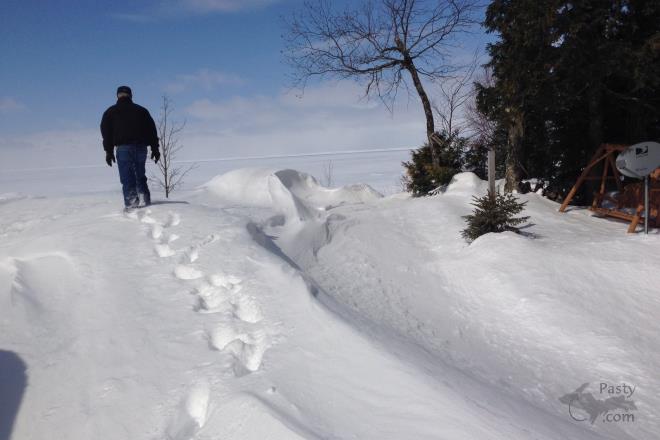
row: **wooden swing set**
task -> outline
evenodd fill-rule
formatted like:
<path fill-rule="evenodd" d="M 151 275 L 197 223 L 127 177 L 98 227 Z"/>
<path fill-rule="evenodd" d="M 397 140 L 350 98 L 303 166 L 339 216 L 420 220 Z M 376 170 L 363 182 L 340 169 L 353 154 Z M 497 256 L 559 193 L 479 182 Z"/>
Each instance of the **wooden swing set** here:
<path fill-rule="evenodd" d="M 593 156 L 562 204 L 559 211 L 564 212 L 579 189 L 585 181 L 600 181 L 599 191 L 595 192 L 593 200 L 589 209 L 598 216 L 615 218 L 629 222 L 628 233 L 634 233 L 644 215 L 644 186 L 642 182 L 631 183 L 624 186 L 621 179 L 621 175 L 615 165 L 617 155 L 627 149 L 629 145 L 613 144 L 602 144 Z M 660 167 L 649 176 L 650 191 L 649 200 L 649 225 L 653 227 L 660 227 Z M 610 179 L 616 183 L 617 193 L 613 195 L 607 193 L 607 183 Z M 602 169 L 599 175 L 594 173 L 602 163 Z"/>

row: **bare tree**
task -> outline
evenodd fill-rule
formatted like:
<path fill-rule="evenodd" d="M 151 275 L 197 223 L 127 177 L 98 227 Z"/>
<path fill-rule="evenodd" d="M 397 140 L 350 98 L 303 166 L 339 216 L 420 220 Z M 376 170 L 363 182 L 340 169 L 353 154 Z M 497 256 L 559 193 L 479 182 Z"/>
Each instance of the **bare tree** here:
<path fill-rule="evenodd" d="M 448 136 L 452 136 L 455 131 L 461 132 L 469 126 L 465 116 L 464 107 L 470 104 L 475 95 L 475 88 L 472 81 L 476 69 L 478 65 L 478 57 L 476 53 L 472 62 L 462 74 L 439 83 L 439 99 L 434 100 L 433 107 L 438 117 L 441 128 L 446 132 Z"/>
<path fill-rule="evenodd" d="M 497 123 L 479 110 L 477 106 L 476 94 L 473 94 L 467 103 L 465 115 L 466 123 L 466 127 L 470 134 L 470 136 L 480 144 L 489 146 L 493 148 Z M 491 69 L 487 67 L 475 78 L 475 83 L 486 89 L 494 86 L 494 80 Z"/>
<path fill-rule="evenodd" d="M 294 82 L 303 88 L 310 78 L 320 76 L 363 80 L 366 85 L 365 96 L 377 95 L 386 105 L 393 102 L 400 87 L 404 87 L 410 93 L 406 80 L 409 77 L 422 103 L 426 119 L 426 132 L 430 145 L 436 145 L 434 138 L 435 128 L 432 106 L 421 79 L 440 80 L 454 70 L 448 60 L 451 37 L 466 30 L 475 23 L 472 16 L 476 4 L 475 0 L 362 0 L 357 7 L 349 7 L 343 11 L 334 11 L 329 0 L 318 0 L 305 3 L 301 11 L 288 21 L 287 46 L 285 52 L 287 62 L 295 69 Z M 435 148 L 431 148 L 433 164 L 439 165 L 439 155 Z"/>
<path fill-rule="evenodd" d="M 187 173 L 196 168 L 196 164 L 192 164 L 188 166 L 175 166 L 175 159 L 177 155 L 183 147 L 180 141 L 180 134 L 183 130 L 185 126 L 185 122 L 179 123 L 172 121 L 172 102 L 168 96 L 164 95 L 162 98 L 161 110 L 157 126 L 160 145 L 161 157 L 157 164 L 159 171 L 158 176 L 152 178 L 165 192 L 166 199 L 175 190 L 181 186 Z"/>

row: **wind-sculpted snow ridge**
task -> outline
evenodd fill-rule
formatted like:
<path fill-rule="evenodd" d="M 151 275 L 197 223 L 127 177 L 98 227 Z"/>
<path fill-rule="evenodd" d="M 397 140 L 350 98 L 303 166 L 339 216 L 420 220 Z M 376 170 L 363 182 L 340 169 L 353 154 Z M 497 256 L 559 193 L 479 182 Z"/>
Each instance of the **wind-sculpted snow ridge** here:
<path fill-rule="evenodd" d="M 336 188 L 326 188 L 319 184 L 313 176 L 295 170 L 249 169 L 240 169 L 219 176 L 202 186 L 204 195 L 225 205 L 240 205 L 261 208 L 276 214 L 250 223 L 258 229 L 270 228 L 271 232 L 283 239 L 295 234 L 306 239 L 299 240 L 300 246 L 288 249 L 291 257 L 300 258 L 304 255 L 313 255 L 328 241 L 330 230 L 335 221 L 342 218 L 333 214 L 335 208 L 342 206 L 370 204 L 382 199 L 382 195 L 364 183 Z"/>
<path fill-rule="evenodd" d="M 313 176 L 298 171 L 286 169 L 281 170 L 249 168 L 232 171 L 216 177 L 202 186 L 205 191 L 223 201 L 242 205 L 278 209 L 284 213 L 303 220 L 315 218 L 319 211 L 324 211 L 346 204 L 362 203 L 374 201 L 379 199 L 383 196 L 364 183 L 336 188 L 326 188 L 319 184 Z"/>

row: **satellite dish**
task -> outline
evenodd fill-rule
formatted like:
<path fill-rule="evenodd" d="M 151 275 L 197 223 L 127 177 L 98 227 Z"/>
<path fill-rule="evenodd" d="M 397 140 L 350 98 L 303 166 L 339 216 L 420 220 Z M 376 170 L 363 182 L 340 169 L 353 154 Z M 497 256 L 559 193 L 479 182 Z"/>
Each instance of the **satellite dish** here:
<path fill-rule="evenodd" d="M 660 167 L 660 144 L 655 142 L 643 142 L 631 146 L 617 156 L 616 165 L 617 169 L 624 175 L 633 178 L 644 179 L 644 232 L 648 234 L 649 208 L 649 175 L 658 168 Z"/>
<path fill-rule="evenodd" d="M 647 176 L 660 166 L 660 143 L 654 142 L 643 142 L 631 146 L 617 156 L 616 166 L 620 173 L 626 176 L 634 178 L 641 179 Z"/>

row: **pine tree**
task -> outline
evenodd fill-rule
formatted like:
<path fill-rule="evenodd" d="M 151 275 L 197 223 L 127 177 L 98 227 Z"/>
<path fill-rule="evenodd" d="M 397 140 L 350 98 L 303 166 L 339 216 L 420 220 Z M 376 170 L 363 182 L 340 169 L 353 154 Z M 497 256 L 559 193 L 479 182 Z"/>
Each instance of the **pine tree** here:
<path fill-rule="evenodd" d="M 552 20 L 552 12 L 558 5 L 558 0 L 494 0 L 487 9 L 485 24 L 487 31 L 497 33 L 500 39 L 487 47 L 491 57 L 490 66 L 496 81 L 493 90 L 481 90 L 481 105 L 490 108 L 491 116 L 496 118 L 506 133 L 506 162 L 505 191 L 511 191 L 515 189 L 522 177 L 538 176 L 540 171 L 529 165 L 544 165 L 543 159 L 537 158 L 535 152 L 545 150 L 548 144 L 545 134 L 545 109 L 554 96 L 549 68 L 555 56 L 552 44 L 555 38 Z"/>
<path fill-rule="evenodd" d="M 633 143 L 648 140 L 660 120 L 660 22 L 660 2 L 584 0 L 580 2 L 565 3 L 558 11 L 555 18 L 557 33 L 560 37 L 556 45 L 558 56 L 555 71 L 557 92 L 562 99 L 567 115 L 562 122 L 568 125 L 564 130 L 567 136 L 582 139 L 587 148 L 580 159 L 586 160 L 602 142 Z"/>
<path fill-rule="evenodd" d="M 449 136 L 446 132 L 436 133 L 437 142 L 433 144 L 437 150 L 436 155 L 441 165 L 434 165 L 432 160 L 431 147 L 428 143 L 411 153 L 412 157 L 410 161 L 402 162 L 406 172 L 403 182 L 407 191 L 412 193 L 413 197 L 425 196 L 442 185 L 448 185 L 455 174 L 461 172 L 462 164 L 462 157 L 467 147 L 467 139 L 461 137 L 456 134 Z"/>
<path fill-rule="evenodd" d="M 493 0 L 488 7 L 485 25 L 488 31 L 498 34 L 499 39 L 488 47 L 496 84 L 479 91 L 480 109 L 499 125 L 506 134 L 507 152 L 507 190 L 522 176 L 545 178 L 558 190 L 569 189 L 588 159 L 602 142 L 630 144 L 660 138 L 660 2 L 644 0 L 583 0 L 579 2 L 563 0 Z"/>
<path fill-rule="evenodd" d="M 470 242 L 482 235 L 492 232 L 497 233 L 507 231 L 519 232 L 518 226 L 526 222 L 530 216 L 518 217 L 514 217 L 523 211 L 526 202 L 521 203 L 510 193 L 502 194 L 498 193 L 494 195 L 489 192 L 485 196 L 478 198 L 475 196 L 472 204 L 475 208 L 473 214 L 462 217 L 467 221 L 467 228 L 462 231 L 461 235 Z"/>

